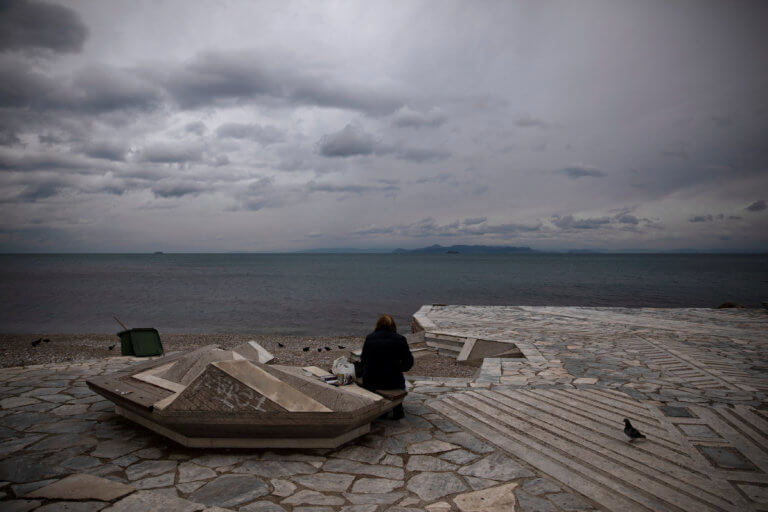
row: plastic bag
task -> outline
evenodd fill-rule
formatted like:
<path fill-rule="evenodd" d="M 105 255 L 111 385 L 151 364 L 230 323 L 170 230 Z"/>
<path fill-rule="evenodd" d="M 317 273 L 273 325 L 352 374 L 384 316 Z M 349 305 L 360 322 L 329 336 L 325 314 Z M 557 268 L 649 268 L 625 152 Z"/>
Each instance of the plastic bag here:
<path fill-rule="evenodd" d="M 346 357 L 342 356 L 335 360 L 332 367 L 332 372 L 336 377 L 340 385 L 350 384 L 355 379 L 355 368 L 353 364 L 349 363 Z"/>

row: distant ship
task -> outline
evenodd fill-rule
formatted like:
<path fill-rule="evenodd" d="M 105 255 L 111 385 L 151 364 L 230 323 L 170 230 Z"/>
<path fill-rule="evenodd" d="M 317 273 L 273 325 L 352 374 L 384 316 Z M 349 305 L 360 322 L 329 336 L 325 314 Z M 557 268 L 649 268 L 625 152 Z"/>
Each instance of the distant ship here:
<path fill-rule="evenodd" d="M 165 254 L 161 251 L 156 251 L 153 253 L 157 255 L 160 254 Z"/>

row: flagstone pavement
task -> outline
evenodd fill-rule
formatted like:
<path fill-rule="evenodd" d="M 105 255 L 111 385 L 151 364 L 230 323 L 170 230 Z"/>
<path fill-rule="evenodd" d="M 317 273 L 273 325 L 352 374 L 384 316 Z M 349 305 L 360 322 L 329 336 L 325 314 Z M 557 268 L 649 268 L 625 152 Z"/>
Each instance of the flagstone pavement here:
<path fill-rule="evenodd" d="M 460 340 L 489 339 L 518 345 L 525 358 L 486 359 L 474 379 L 410 377 L 405 419 L 376 421 L 371 433 L 336 450 L 197 450 L 184 448 L 114 414 L 113 405 L 85 387 L 86 377 L 122 369 L 134 362 L 125 357 L 79 363 L 0 369 L 0 510 L 81 511 L 165 510 L 170 511 L 390 511 L 507 510 L 530 511 L 635 510 L 651 511 L 768 510 L 768 311 L 748 310 L 425 306 L 414 315 L 414 324 L 424 329 L 427 337 L 449 336 Z M 625 416 L 648 438 L 629 444 L 622 431 Z"/>

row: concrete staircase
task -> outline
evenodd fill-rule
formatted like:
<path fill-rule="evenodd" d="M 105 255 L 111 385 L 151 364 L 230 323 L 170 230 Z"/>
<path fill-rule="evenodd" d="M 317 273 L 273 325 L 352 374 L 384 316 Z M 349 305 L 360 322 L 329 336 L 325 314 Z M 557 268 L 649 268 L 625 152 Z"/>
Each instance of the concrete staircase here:
<path fill-rule="evenodd" d="M 438 354 L 455 358 L 459 356 L 466 340 L 464 338 L 441 334 L 427 334 L 424 339 L 426 346 L 437 350 Z"/>

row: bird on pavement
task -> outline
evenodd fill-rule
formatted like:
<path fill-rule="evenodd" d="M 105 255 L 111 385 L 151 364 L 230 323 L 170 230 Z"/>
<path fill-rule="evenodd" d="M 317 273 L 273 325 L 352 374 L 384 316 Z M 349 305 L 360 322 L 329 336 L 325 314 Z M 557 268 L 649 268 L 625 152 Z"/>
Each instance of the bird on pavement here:
<path fill-rule="evenodd" d="M 643 439 L 647 437 L 641 433 L 635 428 L 634 428 L 630 422 L 630 420 L 625 418 L 623 421 L 625 425 L 624 432 L 631 440 L 628 442 L 632 442 L 636 439 Z"/>
<path fill-rule="evenodd" d="M 309 347 L 304 347 L 302 350 L 305 352 L 309 351 Z"/>

